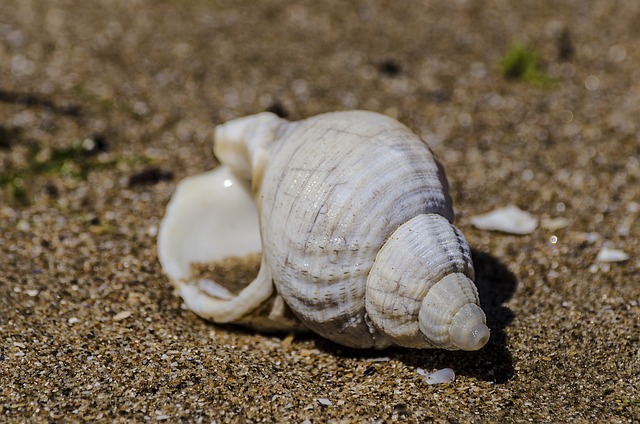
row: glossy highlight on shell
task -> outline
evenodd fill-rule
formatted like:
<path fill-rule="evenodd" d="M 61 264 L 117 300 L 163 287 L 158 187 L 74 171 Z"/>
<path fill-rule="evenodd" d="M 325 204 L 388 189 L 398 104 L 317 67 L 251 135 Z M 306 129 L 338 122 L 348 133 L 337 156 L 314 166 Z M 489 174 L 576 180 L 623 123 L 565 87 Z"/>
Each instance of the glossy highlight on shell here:
<path fill-rule="evenodd" d="M 403 124 L 383 115 L 361 111 L 327 113 L 292 123 L 267 112 L 230 121 L 216 128 L 214 151 L 222 165 L 211 172 L 185 179 L 177 188 L 160 227 L 158 251 L 162 267 L 178 289 L 187 307 L 202 317 L 221 323 L 233 322 L 268 330 L 308 329 L 335 342 L 355 348 L 382 348 L 394 345 L 415 348 L 433 348 L 477 350 L 486 344 L 489 334 L 484 313 L 480 309 L 469 245 L 461 232 L 452 223 L 454 215 L 444 170 L 425 143 Z M 218 282 L 193 276 L 191 264 L 244 256 L 261 252 L 261 264 L 257 277 L 239 290 L 231 291 Z"/>

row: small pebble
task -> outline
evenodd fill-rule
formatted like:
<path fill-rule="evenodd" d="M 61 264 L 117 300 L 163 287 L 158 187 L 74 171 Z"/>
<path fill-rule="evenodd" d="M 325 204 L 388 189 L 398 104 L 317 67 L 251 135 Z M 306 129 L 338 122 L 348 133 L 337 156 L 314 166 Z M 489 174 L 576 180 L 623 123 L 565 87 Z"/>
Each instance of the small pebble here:
<path fill-rule="evenodd" d="M 628 254 L 621 250 L 606 247 L 602 247 L 596 257 L 596 261 L 601 262 L 620 262 L 628 260 L 629 258 Z"/>
<path fill-rule="evenodd" d="M 484 230 L 500 231 L 505 233 L 523 235 L 532 233 L 537 228 L 538 220 L 530 214 L 521 210 L 516 206 L 511 205 L 503 208 L 499 208 L 485 214 L 475 216 L 471 218 L 471 224 L 477 228 Z"/>
<path fill-rule="evenodd" d="M 121 321 L 131 316 L 132 314 L 132 312 L 128 311 L 122 311 L 114 316 L 112 319 L 114 321 Z"/>
<path fill-rule="evenodd" d="M 145 185 L 153 185 L 158 183 L 162 181 L 171 181 L 173 178 L 173 174 L 171 171 L 158 168 L 154 167 L 150 167 L 136 173 L 130 176 L 128 180 L 128 186 L 131 187 Z"/>
<path fill-rule="evenodd" d="M 69 318 L 68 321 L 69 324 L 74 324 L 80 321 L 79 320 L 79 319 L 75 317 L 71 317 L 73 318 Z"/>
<path fill-rule="evenodd" d="M 385 362 L 390 360 L 391 359 L 387 356 L 385 357 L 368 358 L 367 357 L 366 362 Z"/>
<path fill-rule="evenodd" d="M 601 238 L 600 234 L 593 232 L 586 233 L 580 232 L 582 233 L 576 233 L 575 236 L 577 240 L 577 241 L 582 242 L 593 243 L 597 241 Z"/>
<path fill-rule="evenodd" d="M 366 369 L 365 370 L 363 373 L 365 376 L 369 376 L 375 374 L 376 370 L 377 369 L 373 366 L 371 366 Z"/>
<path fill-rule="evenodd" d="M 565 228 L 569 226 L 570 222 L 567 218 L 559 217 L 557 218 L 543 219 L 541 223 L 541 228 L 547 229 L 553 231 Z"/>
<path fill-rule="evenodd" d="M 621 236 L 629 236 L 635 217 L 633 216 L 628 216 L 623 219 L 619 224 L 617 228 L 617 234 Z"/>
<path fill-rule="evenodd" d="M 17 227 L 18 230 L 25 232 L 30 230 L 30 224 L 26 221 L 22 220 L 18 222 Z"/>
<path fill-rule="evenodd" d="M 317 400 L 320 405 L 327 406 L 331 406 L 332 404 L 332 403 L 329 399 L 325 398 L 318 398 Z"/>

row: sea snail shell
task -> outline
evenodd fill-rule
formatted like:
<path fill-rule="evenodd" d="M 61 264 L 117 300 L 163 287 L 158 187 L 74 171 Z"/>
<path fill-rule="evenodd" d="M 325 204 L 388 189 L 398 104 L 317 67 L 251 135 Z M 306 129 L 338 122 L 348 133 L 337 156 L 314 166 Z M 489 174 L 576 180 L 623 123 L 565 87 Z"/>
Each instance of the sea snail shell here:
<path fill-rule="evenodd" d="M 480 309 L 469 245 L 460 231 L 452 224 L 453 212 L 444 171 L 425 143 L 405 126 L 384 115 L 361 111 L 327 113 L 298 122 L 289 122 L 267 112 L 234 120 L 216 127 L 214 152 L 223 165 L 213 171 L 181 181 L 160 226 L 158 254 L 163 269 L 175 283 L 187 307 L 202 317 L 218 322 L 243 322 L 258 328 L 283 329 L 305 327 L 337 343 L 356 348 L 381 348 L 393 345 L 415 348 L 434 348 L 476 350 L 484 346 L 490 336 L 484 312 Z M 190 272 L 191 262 L 205 262 L 262 251 L 261 267 L 256 279 L 235 295 L 213 281 L 195 281 Z M 247 319 L 257 308 L 268 312 L 258 320 Z M 285 316 L 289 307 L 298 319 Z"/>

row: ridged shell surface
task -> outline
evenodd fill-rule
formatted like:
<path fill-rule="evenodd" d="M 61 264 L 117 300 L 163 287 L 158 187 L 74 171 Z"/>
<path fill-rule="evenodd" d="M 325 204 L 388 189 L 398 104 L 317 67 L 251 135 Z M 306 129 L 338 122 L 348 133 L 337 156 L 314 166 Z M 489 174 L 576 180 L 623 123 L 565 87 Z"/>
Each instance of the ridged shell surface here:
<path fill-rule="evenodd" d="M 263 251 L 270 266 L 277 291 L 306 326 L 317 333 L 343 345 L 359 347 L 381 347 L 390 344 L 367 319 L 365 311 L 366 281 L 376 255 L 389 236 L 402 224 L 421 214 L 437 214 L 451 222 L 453 215 L 446 181 L 441 167 L 423 141 L 405 126 L 390 118 L 377 114 L 356 111 L 322 115 L 280 127 L 276 142 L 270 146 L 268 164 L 256 193 L 262 231 Z"/>
<path fill-rule="evenodd" d="M 373 324 L 395 344 L 417 348 L 440 347 L 452 347 L 449 338 L 449 325 L 460 307 L 470 302 L 479 302 L 473 283 L 474 274 L 470 249 L 462 233 L 442 216 L 435 214 L 422 214 L 413 218 L 395 231 L 379 251 L 368 278 L 366 296 L 366 309 Z M 446 276 L 460 273 L 463 277 L 463 289 L 471 293 L 460 293 L 457 286 L 444 293 L 452 299 L 435 297 L 435 293 L 451 288 L 451 283 L 442 281 Z M 433 324 L 427 333 L 421 330 L 419 323 L 420 313 Z M 442 302 L 432 302 L 435 298 Z M 429 299 L 425 305 L 425 298 Z M 424 304 L 426 308 L 421 310 Z"/>

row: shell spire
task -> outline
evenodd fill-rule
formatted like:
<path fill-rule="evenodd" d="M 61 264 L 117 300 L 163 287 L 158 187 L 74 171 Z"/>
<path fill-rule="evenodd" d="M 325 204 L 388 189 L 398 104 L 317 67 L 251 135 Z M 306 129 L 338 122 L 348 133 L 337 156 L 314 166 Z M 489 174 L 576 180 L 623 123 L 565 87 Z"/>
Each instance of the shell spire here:
<path fill-rule="evenodd" d="M 375 327 L 395 344 L 419 348 L 434 347 L 452 350 L 476 350 L 484 346 L 489 336 L 485 315 L 478 306 L 479 302 L 477 291 L 473 282 L 474 274 L 470 250 L 462 233 L 445 218 L 436 214 L 420 214 L 399 227 L 384 244 L 377 255 L 367 281 L 367 310 L 369 318 Z"/>

